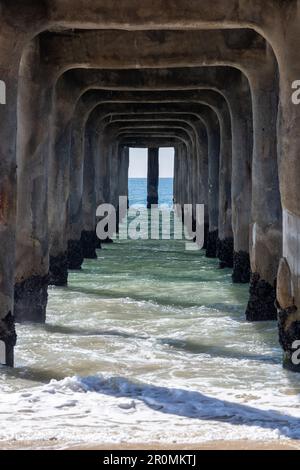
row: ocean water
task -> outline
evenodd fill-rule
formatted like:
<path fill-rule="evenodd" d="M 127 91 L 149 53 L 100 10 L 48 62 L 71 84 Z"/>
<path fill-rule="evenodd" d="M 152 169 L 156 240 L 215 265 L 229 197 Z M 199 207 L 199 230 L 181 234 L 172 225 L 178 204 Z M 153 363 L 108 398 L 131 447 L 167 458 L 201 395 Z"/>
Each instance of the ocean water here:
<path fill-rule="evenodd" d="M 55 449 L 77 443 L 94 444 L 138 443 L 155 442 L 179 444 L 212 440 L 235 440 L 240 439 L 263 440 L 300 438 L 300 377 L 282 369 L 276 322 L 246 323 L 244 313 L 248 294 L 246 286 L 232 284 L 230 270 L 219 270 L 217 261 L 206 259 L 203 252 L 186 251 L 183 240 L 121 240 L 98 251 L 98 260 L 85 261 L 82 271 L 70 273 L 68 288 L 50 288 L 47 325 L 19 325 L 15 369 L 0 368 L 0 440 L 51 440 Z M 144 183 L 130 181 L 130 201 L 140 205 L 145 202 Z M 163 203 L 171 207 L 171 182 L 162 182 Z"/>
<path fill-rule="evenodd" d="M 147 206 L 147 178 L 130 178 L 128 187 L 129 191 L 129 202 L 131 206 Z M 173 178 L 161 178 L 159 181 L 159 205 L 166 208 L 171 208 L 173 203 Z"/>

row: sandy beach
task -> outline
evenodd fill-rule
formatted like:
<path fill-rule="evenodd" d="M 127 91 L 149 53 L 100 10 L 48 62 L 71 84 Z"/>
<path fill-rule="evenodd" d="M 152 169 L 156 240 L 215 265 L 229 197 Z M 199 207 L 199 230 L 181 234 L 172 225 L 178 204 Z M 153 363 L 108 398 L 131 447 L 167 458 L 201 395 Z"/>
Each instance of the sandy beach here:
<path fill-rule="evenodd" d="M 113 445 L 101 444 L 86 445 L 82 444 L 70 445 L 72 444 L 55 443 L 55 441 L 8 441 L 0 443 L 0 450 L 80 450 L 84 451 L 99 450 L 115 451 L 120 450 L 166 450 L 233 450 L 300 450 L 300 441 L 296 440 L 266 441 L 268 442 L 258 441 L 236 440 L 238 441 L 209 441 L 204 443 L 182 444 L 178 445 L 174 444 L 152 443 L 153 444 L 131 443 L 122 443 Z"/>

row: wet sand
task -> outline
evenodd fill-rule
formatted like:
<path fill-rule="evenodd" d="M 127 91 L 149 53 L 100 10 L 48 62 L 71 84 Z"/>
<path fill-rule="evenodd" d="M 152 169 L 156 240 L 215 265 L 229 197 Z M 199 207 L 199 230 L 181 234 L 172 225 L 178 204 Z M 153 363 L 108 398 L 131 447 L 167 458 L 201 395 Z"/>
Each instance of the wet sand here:
<path fill-rule="evenodd" d="M 178 445 L 174 444 L 152 443 L 147 444 L 135 443 L 105 444 L 67 444 L 59 443 L 55 441 L 12 441 L 0 442 L 0 450 L 102 450 L 112 451 L 119 450 L 168 450 L 300 450 L 300 441 L 294 440 L 290 440 L 270 441 L 266 442 L 262 441 L 251 441 L 242 440 L 238 441 L 211 441 L 203 443 L 183 444 Z"/>

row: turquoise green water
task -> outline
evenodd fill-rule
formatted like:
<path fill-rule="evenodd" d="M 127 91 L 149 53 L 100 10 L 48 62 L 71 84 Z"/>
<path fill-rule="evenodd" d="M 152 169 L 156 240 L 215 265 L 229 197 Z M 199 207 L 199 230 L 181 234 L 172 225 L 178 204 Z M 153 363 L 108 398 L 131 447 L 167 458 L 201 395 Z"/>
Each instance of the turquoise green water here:
<path fill-rule="evenodd" d="M 269 322 L 256 324 L 246 323 L 244 314 L 248 293 L 248 286 L 232 285 L 230 270 L 219 270 L 217 261 L 205 258 L 204 252 L 186 252 L 184 241 L 127 240 L 104 246 L 98 253 L 98 260 L 86 261 L 81 272 L 70 272 L 68 288 L 50 288 L 47 325 L 18 325 L 18 345 L 16 349 L 16 370 L 2 369 L 0 377 L 0 439 L 52 439 L 60 445 L 71 442 L 102 443 L 159 441 L 180 443 L 213 439 L 273 439 L 300 438 L 300 389 L 299 376 L 283 370 L 281 366 L 281 353 L 278 343 L 276 323 Z"/>

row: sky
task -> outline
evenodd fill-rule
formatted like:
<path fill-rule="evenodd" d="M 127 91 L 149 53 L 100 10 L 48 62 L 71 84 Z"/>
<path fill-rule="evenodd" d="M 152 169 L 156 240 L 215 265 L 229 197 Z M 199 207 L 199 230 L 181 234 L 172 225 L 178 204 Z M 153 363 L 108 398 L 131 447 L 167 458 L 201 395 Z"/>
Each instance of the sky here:
<path fill-rule="evenodd" d="M 147 149 L 130 148 L 129 178 L 147 178 Z M 159 151 L 159 174 L 160 178 L 173 178 L 174 168 L 174 148 L 161 148 Z"/>

